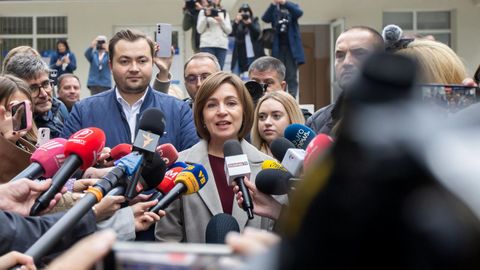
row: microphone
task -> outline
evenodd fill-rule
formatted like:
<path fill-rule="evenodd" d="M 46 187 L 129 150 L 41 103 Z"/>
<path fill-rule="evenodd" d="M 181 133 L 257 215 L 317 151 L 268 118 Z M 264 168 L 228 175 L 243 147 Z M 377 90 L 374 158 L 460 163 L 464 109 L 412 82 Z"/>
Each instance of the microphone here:
<path fill-rule="evenodd" d="M 239 225 L 235 218 L 230 215 L 224 213 L 220 213 L 212 217 L 208 223 L 206 229 L 205 236 L 205 240 L 207 244 L 225 244 L 225 238 L 227 234 L 232 231 L 240 232 Z"/>
<path fill-rule="evenodd" d="M 165 163 L 167 167 L 169 167 L 174 163 L 175 163 L 178 158 L 178 152 L 174 146 L 170 143 L 166 143 L 159 146 L 158 146 L 156 150 L 164 160 Z"/>
<path fill-rule="evenodd" d="M 110 156 L 111 157 L 107 158 L 107 161 L 117 160 L 131 153 L 132 151 L 132 145 L 130 144 L 125 143 L 121 143 L 111 149 Z"/>
<path fill-rule="evenodd" d="M 310 142 L 315 136 L 316 135 L 314 131 L 310 128 L 304 125 L 295 123 L 290 125 L 285 128 L 284 133 L 284 137 L 290 141 L 295 145 L 295 148 L 306 149 L 307 146 Z"/>
<path fill-rule="evenodd" d="M 283 167 L 295 177 L 299 177 L 301 174 L 303 170 L 303 166 L 305 155 L 305 150 L 301 149 L 293 148 L 289 148 L 291 149 L 288 149 L 281 163 Z"/>
<path fill-rule="evenodd" d="M 304 168 L 309 168 L 311 163 L 312 164 L 320 156 L 330 147 L 333 142 L 333 139 L 329 136 L 325 134 L 318 134 L 308 145 L 305 151 L 304 166 Z"/>
<path fill-rule="evenodd" d="M 255 183 L 257 189 L 263 193 L 270 195 L 281 195 L 289 193 L 291 189 L 291 181 L 298 180 L 293 177 L 293 175 L 286 171 L 281 170 L 277 169 L 266 169 L 259 172 L 256 178 Z"/>
<path fill-rule="evenodd" d="M 59 192 L 71 175 L 79 168 L 85 170 L 89 167 L 93 166 L 96 162 L 98 155 L 104 147 L 105 143 L 105 135 L 102 130 L 94 127 L 86 128 L 76 132 L 66 141 L 64 152 L 66 158 L 63 165 L 59 169 L 52 178 L 52 185 L 38 197 L 36 201 L 31 208 L 30 215 L 36 215 L 47 207 L 55 195 L 55 194 Z"/>
<path fill-rule="evenodd" d="M 173 164 L 172 164 L 171 168 L 166 172 L 163 178 L 163 179 L 156 188 L 157 192 L 148 200 L 153 200 L 157 199 L 159 202 L 175 185 L 175 180 L 179 173 L 183 171 L 183 169 L 189 166 L 185 163 L 183 162 L 177 162 Z"/>
<path fill-rule="evenodd" d="M 278 137 L 277 139 L 273 140 L 270 146 L 270 147 L 273 157 L 279 161 L 283 160 L 284 157 L 288 149 L 292 148 L 296 148 L 294 144 L 289 140 L 283 137 Z"/>
<path fill-rule="evenodd" d="M 208 177 L 206 169 L 200 164 L 195 164 L 187 167 L 181 172 L 177 176 L 174 181 L 175 184 L 173 188 L 159 201 L 157 205 L 150 209 L 151 212 L 158 212 L 159 210 L 163 210 L 172 202 L 179 197 L 184 194 L 191 194 L 197 192 L 207 183 Z"/>
<path fill-rule="evenodd" d="M 133 145 L 133 151 L 141 154 L 144 158 L 142 167 L 152 162 L 153 158 L 157 156 L 155 151 L 159 140 L 165 129 L 165 121 L 164 114 L 158 109 L 154 108 L 150 108 L 145 110 L 140 118 L 139 125 L 139 129 Z M 129 200 L 136 196 L 136 187 L 140 177 L 142 169 L 139 169 L 126 188 L 125 195 Z"/>
<path fill-rule="evenodd" d="M 229 140 L 224 143 L 223 151 L 225 158 L 225 172 L 230 186 L 232 181 L 235 181 L 239 187 L 243 195 L 243 200 L 242 207 L 247 213 L 249 219 L 253 219 L 253 204 L 250 195 L 249 191 L 246 187 L 244 183 L 244 177 L 250 177 L 251 172 L 248 159 L 246 155 L 242 151 L 240 143 L 236 140 Z"/>
<path fill-rule="evenodd" d="M 277 169 L 285 171 L 287 171 L 281 164 L 276 161 L 272 160 L 266 160 L 264 161 L 263 161 L 261 166 L 262 170 L 267 169 Z"/>
<path fill-rule="evenodd" d="M 37 149 L 35 151 L 30 158 L 31 164 L 25 169 L 12 179 L 11 181 L 15 181 L 22 178 L 27 178 L 32 180 L 37 179 L 42 176 L 46 178 L 51 178 L 58 170 L 63 163 L 65 159 L 64 151 L 65 145 L 67 140 L 62 138 L 55 138 L 43 144 Z"/>
<path fill-rule="evenodd" d="M 59 220 L 41 237 L 25 252 L 25 254 L 31 256 L 36 262 L 53 248 L 64 234 L 71 230 L 74 224 L 78 222 L 92 207 L 103 198 L 103 196 L 117 186 L 125 185 L 126 179 L 136 173 L 139 169 L 142 163 L 143 157 L 137 153 L 132 153 L 117 161 L 115 167 L 94 185 L 88 188 L 85 194 L 81 199 L 77 201 L 75 205 L 65 213 L 63 217 Z M 97 133 L 96 137 L 100 137 Z"/>

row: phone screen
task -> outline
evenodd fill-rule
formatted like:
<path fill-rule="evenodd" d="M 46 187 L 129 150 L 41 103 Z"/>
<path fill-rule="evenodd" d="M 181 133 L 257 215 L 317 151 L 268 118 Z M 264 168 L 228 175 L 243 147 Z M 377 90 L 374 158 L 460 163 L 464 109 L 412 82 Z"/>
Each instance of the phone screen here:
<path fill-rule="evenodd" d="M 25 102 L 21 102 L 17 104 L 16 104 L 11 107 L 11 113 L 12 117 L 13 129 L 15 131 L 25 130 L 29 128 L 28 121 L 27 103 Z"/>
<path fill-rule="evenodd" d="M 421 90 L 422 100 L 428 103 L 437 105 L 451 113 L 454 113 L 471 105 L 477 102 L 480 93 L 478 87 L 467 86 L 463 85 L 453 85 L 431 84 L 423 84 L 419 86 Z"/>

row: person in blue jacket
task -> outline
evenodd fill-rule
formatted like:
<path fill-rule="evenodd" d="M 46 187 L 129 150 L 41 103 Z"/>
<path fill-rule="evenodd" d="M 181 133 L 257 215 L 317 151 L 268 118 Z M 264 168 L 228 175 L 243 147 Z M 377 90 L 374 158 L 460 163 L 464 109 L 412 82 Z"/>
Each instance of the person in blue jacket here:
<path fill-rule="evenodd" d="M 68 73 L 73 73 L 77 67 L 76 58 L 75 53 L 71 52 L 67 41 L 63 39 L 61 39 L 56 42 L 56 52 L 51 56 L 49 65 L 52 70 L 56 70 L 56 75 L 51 77 L 56 86 L 57 78 L 63 74 Z"/>
<path fill-rule="evenodd" d="M 271 23 L 272 27 L 275 31 L 275 33 L 272 48 L 272 56 L 282 61 L 286 67 L 286 75 L 285 79 L 287 83 L 287 90 L 292 96 L 296 97 L 298 90 L 298 75 L 297 77 L 298 66 L 305 62 L 304 52 L 299 27 L 298 20 L 303 14 L 303 12 L 297 4 L 284 0 L 272 0 L 272 2 L 263 15 L 262 20 L 267 23 Z"/>
<path fill-rule="evenodd" d="M 144 33 L 133 30 L 121 30 L 109 41 L 110 65 L 116 85 L 113 89 L 84 99 L 76 103 L 72 109 L 70 116 L 61 135 L 66 139 L 73 133 L 83 128 L 90 127 L 96 127 L 102 129 L 106 136 L 106 146 L 111 148 L 121 143 L 132 143 L 138 130 L 139 118 L 146 109 L 154 107 L 159 109 L 165 114 L 165 132 L 158 143 L 172 143 L 178 151 L 189 148 L 198 141 L 191 110 L 188 104 L 172 96 L 153 90 L 149 84 L 151 80 L 153 71 L 153 61 L 155 50 L 155 43 L 148 38 Z"/>
<path fill-rule="evenodd" d="M 90 64 L 87 83 L 87 87 L 90 91 L 91 95 L 94 95 L 108 90 L 112 87 L 111 78 L 111 69 L 109 65 L 109 61 L 110 61 L 108 49 L 107 38 L 104 36 L 97 36 L 91 43 L 91 44 L 85 51 L 84 55 Z"/>

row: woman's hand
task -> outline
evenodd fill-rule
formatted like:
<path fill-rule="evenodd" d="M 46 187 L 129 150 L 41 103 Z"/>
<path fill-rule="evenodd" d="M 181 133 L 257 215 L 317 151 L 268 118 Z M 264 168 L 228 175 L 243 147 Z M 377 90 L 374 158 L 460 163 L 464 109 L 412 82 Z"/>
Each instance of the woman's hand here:
<path fill-rule="evenodd" d="M 261 216 L 270 218 L 276 220 L 280 215 L 281 209 L 282 207 L 280 203 L 276 201 L 273 197 L 259 191 L 256 187 L 249 179 L 245 177 L 244 179 L 244 183 L 250 193 L 254 206 L 253 210 L 254 214 Z M 237 202 L 239 207 L 242 208 L 243 199 L 243 195 L 238 185 L 235 184 L 233 191 L 236 195 Z"/>
<path fill-rule="evenodd" d="M 135 232 L 143 231 L 147 230 L 152 224 L 160 220 L 161 217 L 165 216 L 165 211 L 161 210 L 157 213 L 152 212 L 148 212 L 148 209 L 154 206 L 158 203 L 158 200 L 154 200 L 150 201 L 144 202 L 139 202 L 131 206 L 134 214 L 135 226 Z"/>

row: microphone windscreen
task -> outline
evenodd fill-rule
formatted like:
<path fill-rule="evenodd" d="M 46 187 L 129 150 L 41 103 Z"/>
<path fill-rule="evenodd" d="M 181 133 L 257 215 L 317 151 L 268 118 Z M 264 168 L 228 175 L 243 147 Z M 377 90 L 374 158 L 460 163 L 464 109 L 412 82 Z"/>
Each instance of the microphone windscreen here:
<path fill-rule="evenodd" d="M 157 190 L 161 191 L 164 195 L 165 194 L 171 190 L 175 185 L 175 180 L 179 173 L 185 169 L 188 165 L 186 163 L 180 162 L 175 162 L 171 167 L 165 174 L 164 178 L 163 179 L 157 187 Z"/>
<path fill-rule="evenodd" d="M 64 153 L 66 157 L 72 154 L 76 154 L 80 158 L 82 162 L 81 169 L 84 170 L 92 166 L 96 163 L 98 156 L 101 152 L 105 145 L 105 134 L 101 129 L 93 127 L 82 129 L 73 134 L 67 141 L 65 145 L 65 149 Z"/>
<path fill-rule="evenodd" d="M 56 173 L 63 163 L 65 159 L 65 155 L 64 153 L 67 140 L 62 138 L 56 138 L 50 140 L 39 147 L 31 156 L 30 161 L 33 162 L 39 163 L 44 170 L 44 174 L 42 176 L 46 178 L 50 178 Z"/>
<path fill-rule="evenodd" d="M 272 160 L 266 160 L 262 162 L 262 167 L 261 165 L 262 170 L 267 169 L 278 169 L 282 170 L 287 171 L 279 162 Z"/>
<path fill-rule="evenodd" d="M 223 148 L 223 152 L 225 157 L 230 156 L 242 155 L 243 153 L 243 151 L 240 144 L 238 140 L 233 140 L 233 139 L 231 140 L 227 140 L 224 144 Z"/>
<path fill-rule="evenodd" d="M 208 180 L 207 170 L 200 164 L 195 164 L 187 167 L 181 172 L 177 176 L 175 180 L 175 184 L 179 183 L 183 183 L 188 190 L 184 193 L 189 194 L 197 192 L 205 185 Z"/>
<path fill-rule="evenodd" d="M 208 223 L 206 229 L 205 236 L 205 240 L 207 244 L 225 244 L 225 238 L 228 233 L 232 231 L 236 232 L 240 232 L 239 225 L 235 218 L 230 215 L 224 213 L 220 213 L 212 217 Z"/>
<path fill-rule="evenodd" d="M 139 125 L 139 129 L 146 131 L 148 131 L 157 135 L 162 136 L 164 132 L 165 128 L 165 119 L 164 115 L 162 111 L 156 108 L 150 108 L 145 110 L 140 118 Z"/>
<path fill-rule="evenodd" d="M 387 48 L 401 39 L 403 33 L 402 29 L 399 26 L 392 24 L 385 26 L 382 31 L 382 36 L 384 40 L 385 44 L 386 49 Z"/>
<path fill-rule="evenodd" d="M 333 139 L 329 136 L 325 134 L 318 134 L 308 145 L 306 149 L 306 152 L 304 160 L 304 169 L 308 169 L 310 165 L 314 161 L 326 151 L 330 147 L 333 142 Z"/>
<path fill-rule="evenodd" d="M 271 151 L 274 158 L 280 161 L 283 160 L 284 157 L 286 153 L 289 148 L 296 148 L 294 144 L 290 141 L 287 139 L 283 137 L 276 138 L 278 139 L 273 140 L 270 146 Z"/>
<path fill-rule="evenodd" d="M 157 147 L 156 151 L 160 154 L 167 166 L 168 167 L 170 167 L 178 158 L 178 152 L 174 146 L 170 143 L 166 143 Z"/>
<path fill-rule="evenodd" d="M 157 187 L 160 183 L 164 177 L 167 168 L 163 160 L 159 154 L 155 152 L 152 162 L 147 162 L 143 168 L 141 174 L 143 179 L 144 179 L 146 186 L 144 189 L 145 190 L 151 189 Z"/>
<path fill-rule="evenodd" d="M 258 190 L 265 194 L 272 195 L 281 195 L 289 193 L 289 180 L 294 177 L 288 172 L 282 170 L 276 169 L 266 169 L 260 171 L 257 175 L 255 180 L 255 184 Z"/>
<path fill-rule="evenodd" d="M 296 124 L 291 124 L 285 128 L 284 133 L 284 137 L 292 142 L 295 147 L 300 149 L 304 149 L 305 150 L 307 146 L 310 142 L 315 136 L 316 135 L 314 131 L 310 128 L 306 126 L 301 124 L 295 123 Z"/>
<path fill-rule="evenodd" d="M 110 154 L 111 159 L 113 160 L 117 160 L 131 153 L 132 151 L 132 146 L 131 144 L 121 143 L 111 149 Z"/>

